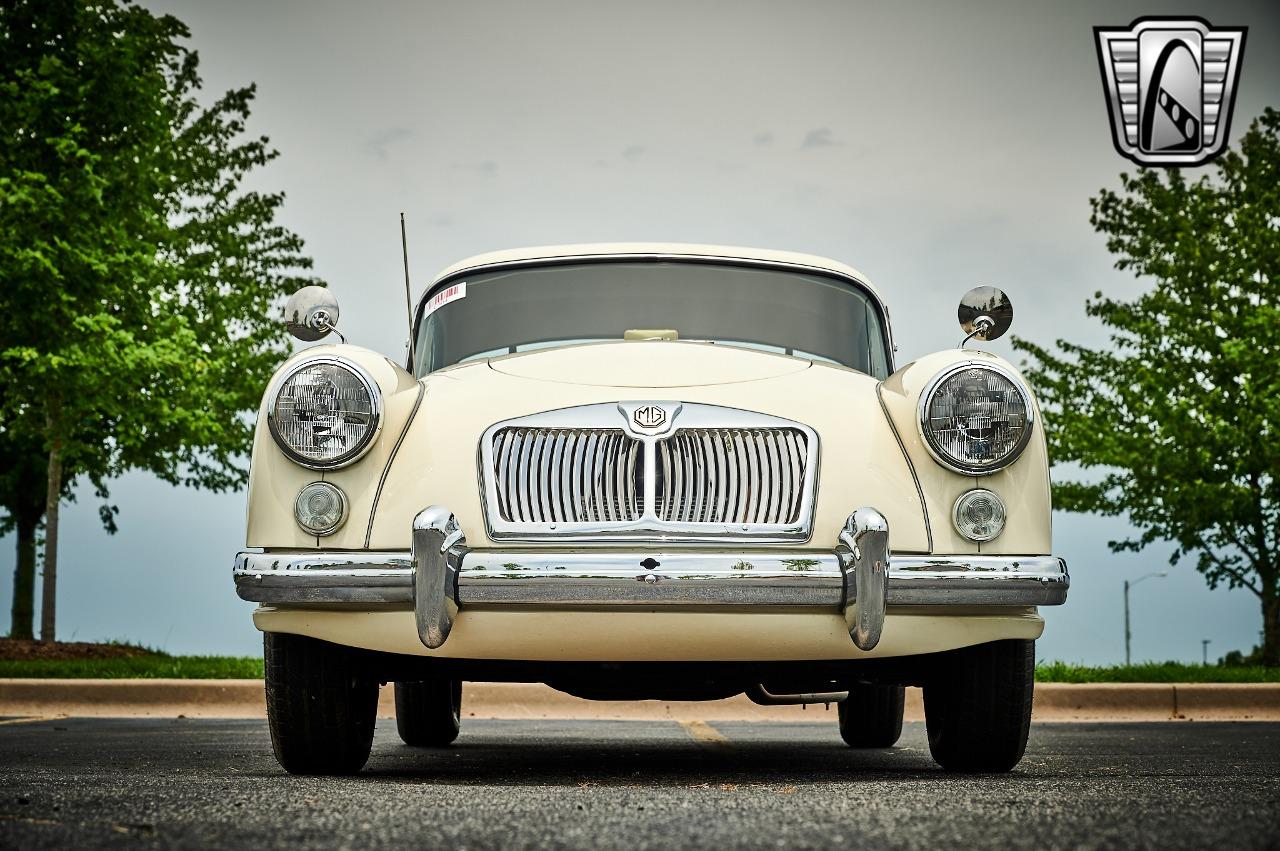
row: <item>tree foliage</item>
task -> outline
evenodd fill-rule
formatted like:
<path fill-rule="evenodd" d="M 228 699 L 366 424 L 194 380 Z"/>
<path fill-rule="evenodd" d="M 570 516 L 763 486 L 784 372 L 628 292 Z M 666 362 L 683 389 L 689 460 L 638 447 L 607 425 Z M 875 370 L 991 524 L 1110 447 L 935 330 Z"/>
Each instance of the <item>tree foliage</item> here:
<path fill-rule="evenodd" d="M 56 505 L 65 485 L 87 476 L 105 497 L 107 480 L 129 469 L 146 470 L 169 482 L 224 490 L 242 484 L 252 425 L 244 413 L 256 405 L 262 384 L 289 347 L 273 308 L 282 295 L 313 280 L 302 275 L 310 265 L 300 238 L 275 222 L 284 195 L 246 191 L 244 177 L 277 156 L 266 138 L 247 136 L 252 85 L 202 104 L 197 54 L 184 44 L 190 33 L 180 21 L 113 0 L 17 0 L 0 10 L 0 389 L 0 452 L 45 469 L 50 543 L 56 548 Z M 19 496 L 0 481 L 0 497 L 10 517 L 17 518 Z M 113 529 L 115 509 L 105 505 L 103 521 Z"/>
<path fill-rule="evenodd" d="M 1179 169 L 1121 174 L 1122 192 L 1102 191 L 1092 202 L 1092 222 L 1116 257 L 1116 267 L 1152 281 L 1152 288 L 1130 301 L 1095 294 L 1086 311 L 1107 326 L 1111 346 L 1096 350 L 1059 339 L 1056 350 L 1017 338 L 1014 345 L 1031 358 L 1025 370 L 1040 395 L 1052 455 L 1057 462 L 1076 462 L 1095 476 L 1055 484 L 1055 503 L 1066 510 L 1127 516 L 1140 534 L 1111 544 L 1114 551 L 1137 551 L 1157 541 L 1173 541 L 1172 564 L 1191 556 L 1210 584 L 1250 589 L 1263 603 L 1265 664 L 1280 665 L 1280 441 L 1280 122 L 1280 111 L 1266 110 L 1234 148 L 1215 162 L 1214 173 L 1192 181 Z"/>

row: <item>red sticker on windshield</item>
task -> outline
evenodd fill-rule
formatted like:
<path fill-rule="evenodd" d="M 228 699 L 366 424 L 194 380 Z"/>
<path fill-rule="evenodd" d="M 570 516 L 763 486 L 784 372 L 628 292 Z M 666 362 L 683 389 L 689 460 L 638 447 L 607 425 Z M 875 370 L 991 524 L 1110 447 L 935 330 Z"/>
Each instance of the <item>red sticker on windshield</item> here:
<path fill-rule="evenodd" d="M 467 282 L 464 281 L 451 285 L 432 296 L 425 309 L 424 318 L 446 304 L 466 297 Z"/>

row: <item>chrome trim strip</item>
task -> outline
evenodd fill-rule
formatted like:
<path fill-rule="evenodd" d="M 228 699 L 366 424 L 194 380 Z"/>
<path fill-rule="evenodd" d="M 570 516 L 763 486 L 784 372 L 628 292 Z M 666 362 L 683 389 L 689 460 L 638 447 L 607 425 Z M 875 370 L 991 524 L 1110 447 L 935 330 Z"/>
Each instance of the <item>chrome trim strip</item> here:
<path fill-rule="evenodd" d="M 859 649 L 869 651 L 878 644 L 883 629 L 889 588 L 889 530 L 887 520 L 873 508 L 864 507 L 855 511 L 848 519 L 839 536 L 840 545 L 836 552 L 840 560 L 844 593 L 842 608 L 851 638 Z"/>
<path fill-rule="evenodd" d="M 566 553 L 470 550 L 454 545 L 446 571 L 455 578 L 453 605 L 606 606 L 648 605 L 797 607 L 839 611 L 845 602 L 842 559 L 835 551 L 741 551 L 714 553 L 650 550 Z M 232 572 L 240 598 L 267 604 L 413 604 L 416 573 L 410 552 L 349 552 L 239 553 Z M 890 556 L 886 606 L 1017 606 L 1057 605 L 1066 602 L 1070 579 L 1064 560 L 1051 556 L 898 556 Z M 650 558 L 658 564 L 650 569 L 641 564 Z"/>
<path fill-rule="evenodd" d="M 370 546 L 372 531 L 381 495 L 392 465 L 405 438 L 409 429 L 413 423 L 425 395 L 426 386 L 424 382 L 418 381 L 418 393 L 411 410 L 382 470 L 373 499 L 366 532 L 365 545 L 366 549 Z"/>
<path fill-rule="evenodd" d="M 914 483 L 923 516 L 926 533 L 926 549 L 933 551 L 933 542 L 930 515 L 918 474 L 914 464 L 884 399 L 884 386 L 882 381 L 876 386 L 877 397 L 883 414 L 888 425 L 896 440 Z"/>
<path fill-rule="evenodd" d="M 980 360 L 967 360 L 952 364 L 935 375 L 926 386 L 918 399 L 916 423 L 919 435 L 926 449 L 938 464 L 953 472 L 973 477 L 985 476 L 1002 470 L 1018 460 L 1029 443 L 1036 424 L 1036 408 L 1032 394 L 1026 382 L 1011 371 L 997 364 Z M 958 372 L 973 368 L 985 369 L 1000 375 L 1010 381 L 1024 397 L 1027 409 L 1027 425 L 1018 443 L 1010 453 L 995 465 L 978 469 L 965 467 L 945 457 L 943 453 L 935 447 L 932 434 L 928 427 L 928 406 L 935 391 L 944 380 Z"/>
<path fill-rule="evenodd" d="M 412 603 L 412 561 L 409 553 L 384 551 L 314 552 L 299 553 L 264 553 L 242 552 L 236 556 L 233 573 L 238 595 L 245 600 L 269 604 L 344 603 Z"/>
<path fill-rule="evenodd" d="M 796 553 L 704 553 L 655 551 L 631 553 L 576 552 L 551 554 L 474 551 L 466 553 L 459 576 L 459 596 L 464 605 L 532 605 L 558 607 L 684 605 L 814 607 L 835 609 L 844 593 L 834 556 Z"/>
<path fill-rule="evenodd" d="M 749 544 L 804 542 L 810 540 L 818 485 L 820 450 L 818 433 L 805 424 L 770 415 L 715 405 L 647 400 L 574 406 L 501 421 L 490 426 L 482 435 L 478 455 L 486 522 L 490 538 L 495 541 L 560 542 L 607 548 L 619 542 L 688 544 L 738 542 Z M 725 519 L 732 510 L 735 522 L 707 522 L 667 519 L 677 491 L 692 494 L 693 483 L 684 481 L 692 471 L 679 464 L 674 441 L 681 430 L 786 430 L 804 435 L 805 446 L 800 448 L 798 435 L 792 435 L 788 479 L 792 484 L 793 520 L 774 523 L 750 521 L 760 519 L 759 492 L 766 465 L 765 446 L 735 437 L 736 454 L 727 453 L 719 440 L 711 440 L 716 454 L 712 483 L 718 492 L 715 515 Z M 552 472 L 541 468 L 542 450 L 525 453 L 525 448 L 539 440 L 510 431 L 495 451 L 494 440 L 501 431 L 519 429 L 564 429 L 588 433 L 583 451 L 574 453 L 584 470 L 572 465 L 569 489 L 577 499 L 577 474 L 582 473 L 581 494 L 594 508 L 594 520 L 566 522 L 554 519 L 540 507 L 548 504 L 548 488 L 563 490 L 566 483 L 545 481 Z M 634 486 L 616 476 L 623 459 L 629 457 L 633 447 L 620 445 L 622 440 L 641 445 L 644 475 L 643 502 L 633 520 L 617 516 L 618 490 L 631 492 Z M 666 426 L 657 431 L 636 426 L 628 412 L 644 404 L 661 405 L 671 412 Z M 517 497 L 519 515 L 538 518 L 533 522 L 505 521 L 500 501 L 503 495 Z M 514 440 L 520 441 L 519 458 L 511 459 L 506 448 Z M 658 460 L 662 462 L 663 491 L 655 491 Z M 534 478 L 527 486 L 516 475 L 513 489 L 511 475 L 519 470 Z M 508 477 L 503 487 L 499 487 L 498 476 Z M 622 501 L 630 506 L 632 497 L 623 494 Z M 772 476 L 776 488 L 781 471 Z M 667 449 L 660 452 L 658 443 L 667 443 Z"/>

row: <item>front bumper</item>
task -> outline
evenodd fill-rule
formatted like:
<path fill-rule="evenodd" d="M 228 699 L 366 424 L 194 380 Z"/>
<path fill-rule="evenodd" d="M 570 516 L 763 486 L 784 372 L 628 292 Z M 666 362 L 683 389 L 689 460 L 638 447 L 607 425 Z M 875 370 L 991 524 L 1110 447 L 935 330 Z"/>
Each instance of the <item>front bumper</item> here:
<path fill-rule="evenodd" d="M 414 608 L 421 641 L 430 649 L 444 645 L 459 607 L 689 607 L 791 609 L 843 612 L 853 641 L 865 651 L 877 645 L 887 606 L 959 606 L 980 607 L 1057 605 L 1065 602 L 1070 581 L 1065 560 L 1052 556 L 891 556 L 886 520 L 871 508 L 852 513 L 833 551 L 750 550 L 705 552 L 653 549 L 561 552 L 470 550 L 452 513 L 435 506 L 422 511 L 413 523 L 413 552 L 274 552 L 237 554 L 232 573 L 241 599 L 275 605 L 381 604 Z"/>

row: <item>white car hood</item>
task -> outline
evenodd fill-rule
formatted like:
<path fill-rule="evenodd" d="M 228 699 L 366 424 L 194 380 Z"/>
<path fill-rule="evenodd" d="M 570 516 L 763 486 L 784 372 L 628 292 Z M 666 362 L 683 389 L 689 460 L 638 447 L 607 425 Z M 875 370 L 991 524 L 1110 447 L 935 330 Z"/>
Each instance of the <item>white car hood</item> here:
<path fill-rule="evenodd" d="M 506 356 L 489 361 L 493 370 L 510 376 L 565 384 L 635 388 L 674 388 L 718 385 L 770 379 L 804 371 L 813 365 L 809 360 L 727 345 L 687 341 L 618 341 L 577 345 Z"/>

